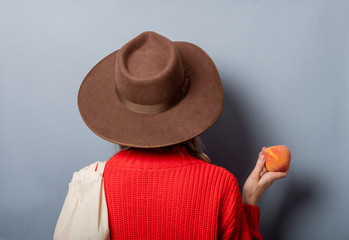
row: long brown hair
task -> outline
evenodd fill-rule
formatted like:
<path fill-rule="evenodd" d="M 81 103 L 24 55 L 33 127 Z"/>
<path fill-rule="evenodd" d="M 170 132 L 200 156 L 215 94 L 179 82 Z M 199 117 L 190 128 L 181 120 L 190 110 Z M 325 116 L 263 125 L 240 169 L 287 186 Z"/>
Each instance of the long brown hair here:
<path fill-rule="evenodd" d="M 194 157 L 202 160 L 208 163 L 212 163 L 210 159 L 206 153 L 205 152 L 206 149 L 199 136 L 197 136 L 193 138 L 183 142 L 179 143 L 178 144 L 184 146 L 189 153 Z M 119 149 L 122 150 L 130 148 L 129 146 L 117 144 L 115 146 L 119 145 Z M 177 144 L 173 145 L 167 146 L 169 147 L 173 147 Z"/>

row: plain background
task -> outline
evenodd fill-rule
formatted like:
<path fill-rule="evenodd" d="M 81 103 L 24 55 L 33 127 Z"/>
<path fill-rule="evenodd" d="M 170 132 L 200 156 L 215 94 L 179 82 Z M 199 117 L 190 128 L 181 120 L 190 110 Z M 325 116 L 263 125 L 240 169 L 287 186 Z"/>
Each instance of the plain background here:
<path fill-rule="evenodd" d="M 347 153 L 349 138 L 349 1 L 261 1 L 257 0 L 195 1 L 91 1 L 87 0 L 81 1 L 17 1 L 0 1 L 0 158 L 1 162 L 0 187 L 0 239 L 51 239 L 73 172 L 95 161 L 105 161 L 115 153 L 115 145 L 100 138 L 87 128 L 80 116 L 77 105 L 77 95 L 80 84 L 87 73 L 98 61 L 144 31 L 150 30 L 155 31 L 175 41 L 190 41 L 203 48 L 214 60 L 220 73 L 225 93 L 225 105 L 220 119 L 201 136 L 213 163 L 229 169 L 237 178 L 241 187 L 252 169 L 262 147 L 283 144 L 290 148 L 292 155 L 291 169 L 287 178 L 275 182 L 258 203 L 261 209 L 260 230 L 265 239 L 347 239 L 349 234 L 349 192 L 347 188 L 349 164 Z"/>

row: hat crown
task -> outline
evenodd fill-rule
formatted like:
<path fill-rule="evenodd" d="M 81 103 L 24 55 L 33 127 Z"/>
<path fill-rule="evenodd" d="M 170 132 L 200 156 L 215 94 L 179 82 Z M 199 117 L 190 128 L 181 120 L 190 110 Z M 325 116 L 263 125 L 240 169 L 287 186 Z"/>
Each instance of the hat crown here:
<path fill-rule="evenodd" d="M 178 92 L 180 92 L 185 80 L 185 74 L 181 59 L 177 49 L 174 43 L 165 37 L 155 32 L 148 31 L 142 33 L 124 45 L 119 51 L 116 58 L 115 79 L 116 88 L 119 96 L 134 104 L 151 105 L 161 104 L 169 102 L 178 97 Z"/>

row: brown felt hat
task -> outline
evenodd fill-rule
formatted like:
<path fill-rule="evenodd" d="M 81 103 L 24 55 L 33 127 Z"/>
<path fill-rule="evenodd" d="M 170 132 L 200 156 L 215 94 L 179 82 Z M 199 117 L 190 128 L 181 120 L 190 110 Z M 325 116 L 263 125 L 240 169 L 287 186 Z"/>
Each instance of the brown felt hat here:
<path fill-rule="evenodd" d="M 215 65 L 211 58 L 199 47 L 189 42 L 179 41 L 172 41 L 156 32 L 148 31 L 142 33 L 128 42 L 124 46 L 105 57 L 92 68 L 83 81 L 78 92 L 78 106 L 81 116 L 88 127 L 101 138 L 114 143 L 135 147 L 149 148 L 167 146 L 185 141 L 198 135 L 209 128 L 221 115 L 223 107 L 223 90 L 221 81 Z"/>

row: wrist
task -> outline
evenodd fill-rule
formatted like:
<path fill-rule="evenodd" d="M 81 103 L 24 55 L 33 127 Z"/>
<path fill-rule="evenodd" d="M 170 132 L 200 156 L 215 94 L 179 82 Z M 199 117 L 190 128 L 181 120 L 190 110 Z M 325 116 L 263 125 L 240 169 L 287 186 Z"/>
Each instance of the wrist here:
<path fill-rule="evenodd" d="M 255 197 L 251 195 L 247 194 L 244 193 L 246 192 L 243 192 L 242 197 L 242 203 L 245 204 L 252 205 L 256 206 L 258 201 L 259 200 Z"/>
<path fill-rule="evenodd" d="M 251 200 L 243 200 L 242 203 L 243 204 L 251 205 L 256 206 L 257 206 L 257 201 Z"/>

